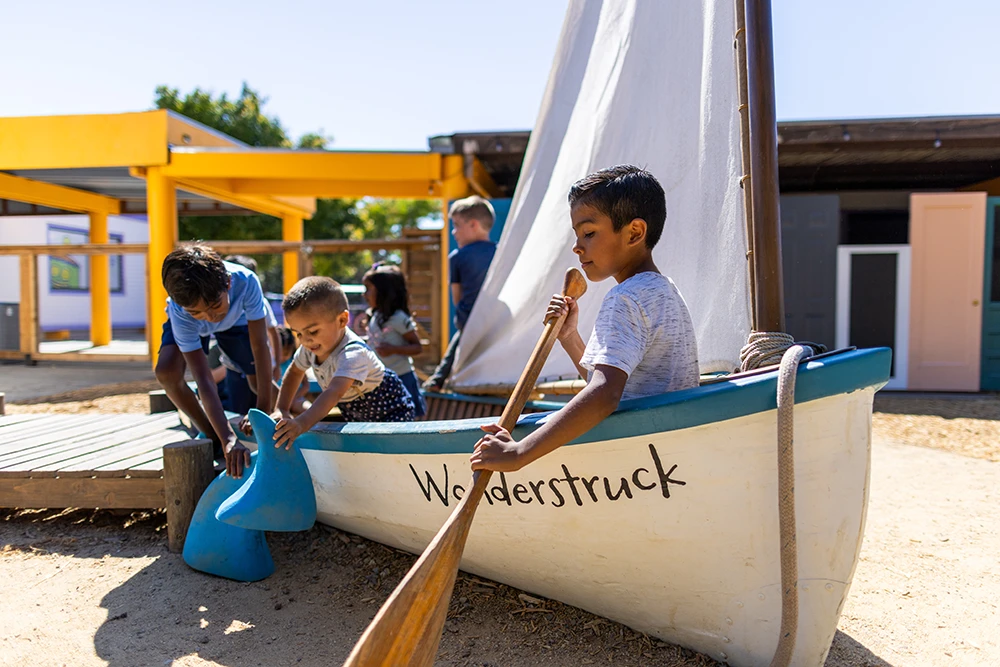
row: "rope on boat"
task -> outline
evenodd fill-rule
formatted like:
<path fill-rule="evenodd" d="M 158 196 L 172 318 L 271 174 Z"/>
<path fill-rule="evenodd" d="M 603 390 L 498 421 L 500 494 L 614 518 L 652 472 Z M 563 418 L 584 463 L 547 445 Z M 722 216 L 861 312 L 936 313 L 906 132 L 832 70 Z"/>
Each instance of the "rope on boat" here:
<path fill-rule="evenodd" d="M 794 401 L 797 372 L 801 361 L 812 354 L 826 351 L 825 345 L 813 343 L 795 343 L 793 337 L 786 333 L 753 331 L 741 352 L 741 372 L 780 362 L 777 389 L 778 446 L 777 450 L 780 557 L 782 601 L 779 640 L 770 667 L 787 667 L 791 662 L 796 640 L 798 616 L 796 517 L 794 495 Z"/>
<path fill-rule="evenodd" d="M 795 510 L 794 429 L 793 417 L 796 379 L 798 368 L 802 359 L 812 354 L 813 349 L 806 345 L 795 344 L 788 348 L 782 356 L 779 370 L 777 394 L 778 429 L 778 497 L 781 581 L 782 596 L 779 641 L 771 662 L 771 667 L 786 667 L 790 664 L 796 641 L 798 615 L 796 514 Z"/>
<path fill-rule="evenodd" d="M 744 372 L 765 366 L 778 364 L 783 359 L 784 352 L 797 343 L 791 335 L 781 332 L 771 332 L 751 331 L 746 345 L 740 351 L 740 371 Z M 810 347 L 812 353 L 821 353 L 826 351 L 826 346 L 822 344 L 799 340 L 798 344 Z"/>

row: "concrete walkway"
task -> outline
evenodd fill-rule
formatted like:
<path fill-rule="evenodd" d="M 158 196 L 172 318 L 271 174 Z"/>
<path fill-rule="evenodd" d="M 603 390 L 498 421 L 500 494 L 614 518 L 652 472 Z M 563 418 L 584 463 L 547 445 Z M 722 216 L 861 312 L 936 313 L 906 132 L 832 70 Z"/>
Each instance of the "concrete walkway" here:
<path fill-rule="evenodd" d="M 89 387 L 97 385 L 149 380 L 156 380 L 148 363 L 142 362 L 137 363 L 75 362 L 41 361 L 35 366 L 29 366 L 21 362 L 0 363 L 0 392 L 6 393 L 6 401 L 10 403 Z"/>

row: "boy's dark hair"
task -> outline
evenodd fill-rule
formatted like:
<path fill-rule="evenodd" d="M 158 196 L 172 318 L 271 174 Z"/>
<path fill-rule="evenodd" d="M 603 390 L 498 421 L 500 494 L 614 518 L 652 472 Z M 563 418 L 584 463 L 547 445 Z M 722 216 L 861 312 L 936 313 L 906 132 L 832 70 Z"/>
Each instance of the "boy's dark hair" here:
<path fill-rule="evenodd" d="M 306 308 L 311 309 L 320 308 L 330 311 L 335 315 L 348 310 L 348 303 L 346 295 L 340 284 L 328 277 L 316 276 L 311 276 L 298 281 L 285 296 L 282 302 L 282 308 L 285 313 L 292 312 Z"/>
<path fill-rule="evenodd" d="M 202 302 L 209 304 L 216 303 L 229 288 L 230 276 L 220 256 L 209 246 L 201 244 L 185 245 L 169 253 L 163 262 L 161 276 L 163 284 L 168 294 L 175 303 L 183 308 L 193 307 Z"/>
<path fill-rule="evenodd" d="M 249 270 L 255 274 L 258 274 L 258 264 L 254 258 L 244 255 L 231 255 L 224 256 L 224 261 L 237 264 Z"/>
<path fill-rule="evenodd" d="M 404 275 L 398 266 L 378 263 L 363 275 L 362 282 L 370 282 L 376 292 L 376 303 L 372 311 L 372 316 L 377 315 L 381 321 L 385 321 L 397 311 L 401 310 L 410 316 L 408 301 L 408 292 Z"/>
<path fill-rule="evenodd" d="M 573 184 L 570 189 L 568 199 L 571 208 L 579 204 L 592 206 L 612 220 L 614 230 L 618 232 L 633 219 L 640 218 L 647 223 L 646 246 L 651 250 L 660 239 L 666 215 L 665 192 L 655 177 L 647 171 L 631 165 L 619 165 L 592 173 Z"/>
<path fill-rule="evenodd" d="M 474 195 L 453 202 L 449 209 L 449 218 L 459 217 L 464 220 L 477 220 L 485 231 L 489 231 L 493 226 L 495 219 L 495 212 L 493 207 L 487 199 Z"/>
<path fill-rule="evenodd" d="M 276 329 L 282 349 L 288 349 L 296 346 L 296 342 L 294 334 L 288 326 L 278 326 Z"/>

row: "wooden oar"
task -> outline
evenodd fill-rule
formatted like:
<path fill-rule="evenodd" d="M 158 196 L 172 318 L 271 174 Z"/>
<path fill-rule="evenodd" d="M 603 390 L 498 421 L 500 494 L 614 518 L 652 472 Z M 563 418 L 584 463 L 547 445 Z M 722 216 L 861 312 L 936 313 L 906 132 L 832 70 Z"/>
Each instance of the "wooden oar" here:
<path fill-rule="evenodd" d="M 476 509 L 486 489 L 492 473 L 488 471 L 477 471 L 473 476 L 473 484 L 440 530 L 417 561 L 380 609 L 344 663 L 344 667 L 380 667 L 384 665 L 431 666 L 435 658 L 464 547 Z M 534 388 L 535 382 L 565 320 L 565 315 L 548 321 L 516 386 L 499 421 L 500 426 L 508 430 L 513 429 L 523 408 Z M 564 281 L 563 294 L 578 299 L 588 288 L 584 276 L 576 269 L 568 269 Z"/>

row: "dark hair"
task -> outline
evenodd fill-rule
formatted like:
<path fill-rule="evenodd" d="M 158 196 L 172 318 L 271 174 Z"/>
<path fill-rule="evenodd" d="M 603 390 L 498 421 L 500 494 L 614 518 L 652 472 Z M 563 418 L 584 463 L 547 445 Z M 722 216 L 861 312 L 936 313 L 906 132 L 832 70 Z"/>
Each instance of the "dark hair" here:
<path fill-rule="evenodd" d="M 376 264 L 362 277 L 362 282 L 370 282 L 376 292 L 376 303 L 372 311 L 372 316 L 378 315 L 382 322 L 392 316 L 396 311 L 401 310 L 409 316 L 408 293 L 405 277 L 399 267 L 394 265 Z"/>
<path fill-rule="evenodd" d="M 493 206 L 488 200 L 476 195 L 471 196 L 457 200 L 450 205 L 449 212 L 449 218 L 453 218 L 457 217 L 463 220 L 477 220 L 485 231 L 489 231 L 495 223 L 495 212 Z"/>
<path fill-rule="evenodd" d="M 224 261 L 237 264 L 249 270 L 255 274 L 258 274 L 258 264 L 253 257 L 242 255 L 231 255 L 224 256 Z"/>
<path fill-rule="evenodd" d="M 229 288 L 230 276 L 220 256 L 211 247 L 201 244 L 185 245 L 169 253 L 163 262 L 161 276 L 163 284 L 168 294 L 175 303 L 183 308 L 193 307 L 204 301 L 205 305 L 215 303 Z"/>
<path fill-rule="evenodd" d="M 278 334 L 281 347 L 283 349 L 296 346 L 296 340 L 294 334 L 288 326 L 278 326 L 276 330 Z"/>
<path fill-rule="evenodd" d="M 340 284 L 328 277 L 312 276 L 300 280 L 291 288 L 282 301 L 282 308 L 285 313 L 293 312 L 302 309 L 322 308 L 331 311 L 334 315 L 348 310 L 348 303 L 346 295 Z"/>
<path fill-rule="evenodd" d="M 646 247 L 652 249 L 660 239 L 666 216 L 665 192 L 655 177 L 647 171 L 631 165 L 619 165 L 592 173 L 574 183 L 569 192 L 568 199 L 571 208 L 580 204 L 592 206 L 612 220 L 614 230 L 618 232 L 633 219 L 640 218 L 647 223 Z"/>

